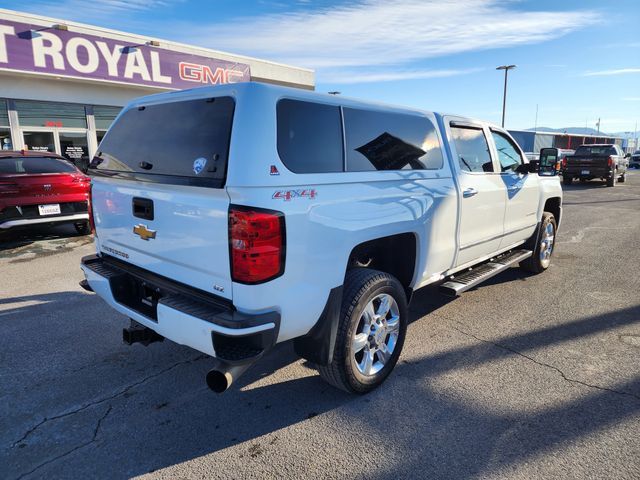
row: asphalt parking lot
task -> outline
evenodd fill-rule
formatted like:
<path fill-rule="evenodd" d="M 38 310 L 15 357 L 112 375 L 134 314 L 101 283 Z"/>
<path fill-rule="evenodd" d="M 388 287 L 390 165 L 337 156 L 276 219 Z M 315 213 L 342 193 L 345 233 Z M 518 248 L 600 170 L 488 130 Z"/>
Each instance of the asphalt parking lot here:
<path fill-rule="evenodd" d="M 627 182 L 612 189 L 597 181 L 565 187 L 564 216 L 550 270 L 534 277 L 515 268 L 455 300 L 444 299 L 433 289 L 418 291 L 411 306 L 412 321 L 400 363 L 386 384 L 366 397 L 345 395 L 322 382 L 314 370 L 293 355 L 291 345 L 283 344 L 221 396 L 207 389 L 204 378 L 213 362 L 207 357 L 168 341 L 148 346 L 127 346 L 121 343 L 121 330 L 128 320 L 107 307 L 99 298 L 80 289 L 79 257 L 93 252 L 91 237 L 76 236 L 72 227 L 10 236 L 0 246 L 0 477 L 5 478 L 323 478 L 625 478 L 640 477 L 640 176 L 632 171 Z"/>

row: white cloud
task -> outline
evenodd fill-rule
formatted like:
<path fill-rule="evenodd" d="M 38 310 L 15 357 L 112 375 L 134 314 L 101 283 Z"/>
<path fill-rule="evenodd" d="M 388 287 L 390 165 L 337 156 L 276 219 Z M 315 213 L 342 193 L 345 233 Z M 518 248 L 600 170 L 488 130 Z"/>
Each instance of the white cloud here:
<path fill-rule="evenodd" d="M 591 72 L 585 72 L 582 76 L 608 76 L 628 74 L 640 73 L 640 68 L 625 68 L 621 69 L 616 69 L 599 71 Z"/>
<path fill-rule="evenodd" d="M 318 74 L 318 81 L 327 83 L 344 84 L 381 82 L 422 79 L 441 78 L 463 75 L 473 73 L 482 70 L 477 68 L 469 69 L 451 69 L 429 70 L 418 70 L 392 69 L 384 68 L 382 69 L 364 69 L 360 70 L 348 69 L 323 69 Z"/>
<path fill-rule="evenodd" d="M 353 4 L 318 9 L 240 18 L 221 24 L 190 24 L 182 40 L 206 45 L 215 48 L 319 69 L 326 68 L 409 64 L 419 60 L 471 51 L 520 45 L 546 41 L 599 21 L 596 12 L 587 10 L 554 12 L 517 10 L 514 3 L 497 0 L 467 0 L 463 1 L 443 0 L 362 0 Z"/>
<path fill-rule="evenodd" d="M 57 18 L 94 23 L 98 20 L 129 18 L 150 10 L 169 6 L 181 0 L 67 0 L 58 1 L 52 0 L 38 0 L 25 5 L 22 9 L 35 13 Z M 113 28 L 121 28 L 118 24 Z"/>

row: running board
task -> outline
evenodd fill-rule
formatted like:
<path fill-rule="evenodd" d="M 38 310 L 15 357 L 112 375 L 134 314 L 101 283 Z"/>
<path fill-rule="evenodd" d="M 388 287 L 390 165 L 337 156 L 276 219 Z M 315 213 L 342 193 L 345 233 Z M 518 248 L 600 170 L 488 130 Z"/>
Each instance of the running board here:
<path fill-rule="evenodd" d="M 449 280 L 442 284 L 439 289 L 442 294 L 453 297 L 457 296 L 496 275 L 508 269 L 513 265 L 522 261 L 532 256 L 533 252 L 529 250 L 515 250 L 491 259 L 487 262 L 479 265 L 450 277 Z"/>

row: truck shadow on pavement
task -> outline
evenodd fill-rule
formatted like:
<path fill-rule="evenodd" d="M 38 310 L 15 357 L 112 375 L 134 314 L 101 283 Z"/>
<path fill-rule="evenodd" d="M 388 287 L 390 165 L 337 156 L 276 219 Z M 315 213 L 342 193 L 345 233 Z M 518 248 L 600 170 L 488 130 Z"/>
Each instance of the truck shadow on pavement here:
<path fill-rule="evenodd" d="M 640 376 L 618 385 L 590 385 L 535 357 L 536 350 L 640 323 L 640 305 L 516 335 L 484 339 L 459 322 L 439 320 L 441 329 L 459 338 L 457 346 L 402 360 L 384 386 L 364 397 L 348 395 L 329 386 L 293 354 L 290 343 L 281 344 L 221 396 L 208 391 L 203 378 L 213 362 L 206 356 L 167 341 L 146 347 L 121 345 L 117 339 L 126 319 L 110 313 L 97 297 L 75 291 L 2 300 L 0 305 L 31 304 L 0 310 L 0 334 L 4 339 L 20 336 L 34 345 L 6 349 L 0 359 L 5 366 L 0 431 L 5 478 L 21 478 L 25 476 L 100 477 L 119 478 L 145 474 L 237 446 L 224 461 L 256 469 L 284 451 L 300 456 L 315 453 L 299 450 L 295 441 L 323 428 L 337 431 L 335 441 L 347 445 L 349 437 L 366 432 L 366 447 L 350 452 L 355 465 L 370 461 L 370 478 L 470 478 L 486 472 L 511 472 L 522 462 L 624 421 L 640 412 Z M 522 399 L 522 378 L 507 368 L 490 399 L 485 391 L 469 396 L 437 387 L 440 380 L 461 372 L 478 371 L 505 360 L 537 363 L 549 383 L 560 382 L 577 391 L 577 397 L 559 403 L 555 397 Z M 420 292 L 411 308 L 412 321 L 419 322 L 448 302 Z M 242 476 L 242 472 L 231 473 L 220 465 L 220 471 L 210 470 L 211 476 Z M 41 325 L 37 338 L 30 335 L 35 324 Z M 386 452 L 372 461 L 370 450 Z M 61 325 L 77 327 L 61 333 Z"/>
<path fill-rule="evenodd" d="M 44 242 L 51 240 L 78 238 L 86 235 L 77 233 L 74 226 L 70 224 L 71 225 L 35 226 L 27 228 L 17 228 L 4 231 L 0 230 L 0 251 L 6 251 Z"/>

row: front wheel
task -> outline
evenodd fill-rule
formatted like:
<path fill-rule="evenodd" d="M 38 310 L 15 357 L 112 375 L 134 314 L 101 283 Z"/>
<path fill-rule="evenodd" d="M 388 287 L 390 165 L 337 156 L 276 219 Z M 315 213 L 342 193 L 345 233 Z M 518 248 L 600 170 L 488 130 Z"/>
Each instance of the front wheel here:
<path fill-rule="evenodd" d="M 551 258 L 555 244 L 555 237 L 557 228 L 557 224 L 554 215 L 548 212 L 544 212 L 543 215 L 540 229 L 537 231 L 532 256 L 520 263 L 520 267 L 532 273 L 541 273 L 549 267 Z"/>
<path fill-rule="evenodd" d="M 355 268 L 347 272 L 340 316 L 333 358 L 329 365 L 317 367 L 321 377 L 331 385 L 351 393 L 364 394 L 379 386 L 393 370 L 401 352 L 405 338 L 408 319 L 407 301 L 403 287 L 396 278 L 389 274 L 366 268 Z"/>

